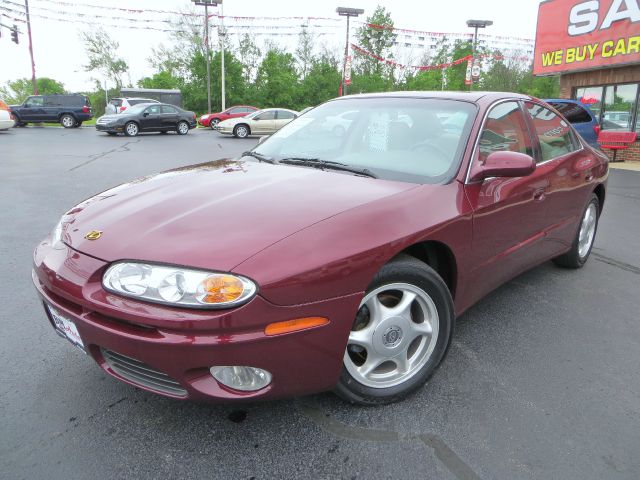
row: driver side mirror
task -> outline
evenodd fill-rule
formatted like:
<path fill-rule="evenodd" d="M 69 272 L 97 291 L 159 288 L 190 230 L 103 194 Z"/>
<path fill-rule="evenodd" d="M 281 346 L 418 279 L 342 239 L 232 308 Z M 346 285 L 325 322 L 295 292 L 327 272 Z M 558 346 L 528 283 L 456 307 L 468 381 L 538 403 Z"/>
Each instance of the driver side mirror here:
<path fill-rule="evenodd" d="M 148 111 L 144 111 L 146 112 L 143 112 L 143 117 L 147 117 L 149 116 L 149 112 Z"/>
<path fill-rule="evenodd" d="M 265 141 L 269 136 L 260 136 L 258 140 L 257 145 L 259 145 Z"/>
<path fill-rule="evenodd" d="M 521 177 L 529 175 L 535 171 L 536 165 L 534 160 L 531 156 L 517 152 L 507 151 L 497 151 L 489 154 L 484 163 L 475 162 L 471 170 L 470 181 L 474 181 L 483 180 L 490 177 Z"/>

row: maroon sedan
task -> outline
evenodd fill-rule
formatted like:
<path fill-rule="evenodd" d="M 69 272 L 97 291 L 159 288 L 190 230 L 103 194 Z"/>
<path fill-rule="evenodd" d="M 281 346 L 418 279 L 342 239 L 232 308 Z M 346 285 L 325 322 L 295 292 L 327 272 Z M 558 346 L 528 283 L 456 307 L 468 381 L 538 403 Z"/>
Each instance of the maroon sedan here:
<path fill-rule="evenodd" d="M 242 156 L 169 171 L 113 188 L 89 199 L 67 212 L 52 233 L 35 249 L 33 278 L 52 326 L 118 380 L 176 399 L 236 400 L 287 397 L 332 389 L 349 402 L 373 404 L 395 401 L 423 385 L 442 361 L 453 336 L 455 318 L 493 289 L 526 270 L 551 259 L 560 267 L 581 268 L 589 257 L 604 201 L 608 169 L 607 157 L 588 146 L 556 111 L 536 98 L 514 94 L 405 92 L 344 97 L 326 103 L 298 118 Z M 344 129 L 319 128 L 338 117 Z"/>
<path fill-rule="evenodd" d="M 240 105 L 238 106 L 231 107 L 224 111 L 216 113 L 211 113 L 200 116 L 199 123 L 203 126 L 213 128 L 220 122 L 232 118 L 243 117 L 259 110 L 257 107 Z"/>

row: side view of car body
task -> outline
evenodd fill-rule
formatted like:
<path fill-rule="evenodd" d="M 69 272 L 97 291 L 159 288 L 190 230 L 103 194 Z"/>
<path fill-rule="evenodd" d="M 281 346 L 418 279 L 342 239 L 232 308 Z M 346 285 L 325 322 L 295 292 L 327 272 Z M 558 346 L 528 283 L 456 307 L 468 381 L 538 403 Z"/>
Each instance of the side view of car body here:
<path fill-rule="evenodd" d="M 161 173 L 101 193 L 70 209 L 35 250 L 33 279 L 53 329 L 89 354 L 109 374 L 122 381 L 171 398 L 228 401 L 280 398 L 332 390 L 349 402 L 371 405 L 396 401 L 424 385 L 447 354 L 457 317 L 488 293 L 523 272 L 551 259 L 562 268 L 581 268 L 588 260 L 606 198 L 609 158 L 588 146 L 563 117 L 539 99 L 517 94 L 480 92 L 394 92 L 341 97 L 317 106 L 237 158 L 223 159 Z M 347 112 L 355 112 L 346 130 L 335 134 L 321 125 Z"/>
<path fill-rule="evenodd" d="M 12 128 L 15 124 L 15 120 L 14 122 L 13 116 L 8 105 L 4 101 L 0 100 L 0 130 L 6 130 Z"/>
<path fill-rule="evenodd" d="M 138 104 L 145 103 L 160 103 L 158 100 L 146 98 L 132 97 L 126 97 L 124 98 L 112 98 L 106 106 L 105 110 L 105 114 L 115 114 L 120 113 L 126 111 L 126 109 Z"/>
<path fill-rule="evenodd" d="M 140 103 L 118 114 L 101 116 L 96 123 L 96 130 L 112 135 L 123 133 L 128 136 L 136 136 L 142 132 L 156 132 L 165 133 L 173 131 L 183 136 L 197 126 L 195 112 L 186 111 L 172 105 L 159 103 Z"/>
<path fill-rule="evenodd" d="M 81 126 L 82 122 L 89 120 L 93 117 L 93 112 L 89 98 L 87 96 L 79 94 L 56 94 L 52 95 L 41 95 L 29 96 L 22 105 L 16 105 L 10 107 L 16 121 L 16 126 L 23 126 L 29 123 L 52 122 L 60 123 L 64 128 L 75 128 Z"/>
<path fill-rule="evenodd" d="M 268 135 L 272 134 L 290 122 L 299 115 L 296 111 L 278 108 L 270 108 L 257 111 L 244 117 L 231 119 L 220 122 L 213 128 L 220 133 L 233 135 L 238 138 L 245 138 L 251 135 Z"/>
<path fill-rule="evenodd" d="M 199 122 L 202 126 L 214 129 L 219 122 L 233 118 L 244 117 L 259 110 L 256 106 L 237 105 L 229 108 L 224 111 L 216 113 L 211 113 L 203 115 L 199 118 Z"/>

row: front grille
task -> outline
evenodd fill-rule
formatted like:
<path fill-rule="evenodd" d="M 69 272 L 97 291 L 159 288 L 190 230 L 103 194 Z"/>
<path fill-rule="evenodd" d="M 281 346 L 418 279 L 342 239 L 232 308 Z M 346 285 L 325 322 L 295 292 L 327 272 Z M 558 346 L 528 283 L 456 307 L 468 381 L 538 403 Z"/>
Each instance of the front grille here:
<path fill-rule="evenodd" d="M 114 372 L 125 379 L 143 387 L 153 390 L 157 392 L 173 396 L 186 397 L 187 392 L 178 382 L 162 372 L 158 371 L 147 365 L 137 360 L 109 350 L 101 349 L 102 355 L 109 366 Z"/>

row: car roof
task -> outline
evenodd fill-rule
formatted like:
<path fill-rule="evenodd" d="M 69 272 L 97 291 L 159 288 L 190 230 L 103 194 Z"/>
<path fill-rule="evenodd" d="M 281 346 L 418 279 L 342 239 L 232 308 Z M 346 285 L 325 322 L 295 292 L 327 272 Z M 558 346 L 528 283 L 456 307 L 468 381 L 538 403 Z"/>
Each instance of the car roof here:
<path fill-rule="evenodd" d="M 472 92 L 450 91 L 397 91 L 395 92 L 365 93 L 362 94 L 348 95 L 334 99 L 336 101 L 358 98 L 429 98 L 457 100 L 472 102 L 476 103 L 482 99 L 493 100 L 504 98 L 528 100 L 534 98 L 527 95 L 517 93 L 505 92 L 494 92 L 476 91 Z"/>

